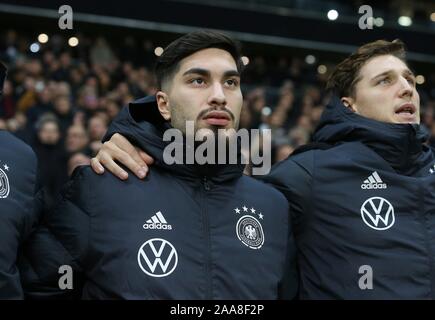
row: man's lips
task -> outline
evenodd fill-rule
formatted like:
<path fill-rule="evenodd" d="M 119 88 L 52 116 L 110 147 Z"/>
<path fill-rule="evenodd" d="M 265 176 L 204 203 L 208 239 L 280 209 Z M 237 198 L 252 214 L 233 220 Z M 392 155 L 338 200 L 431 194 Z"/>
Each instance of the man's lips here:
<path fill-rule="evenodd" d="M 416 113 L 416 109 L 417 110 L 414 104 L 410 103 L 406 103 L 398 107 L 395 111 L 396 115 L 397 114 L 407 113 L 412 115 Z"/>
<path fill-rule="evenodd" d="M 231 121 L 231 117 L 230 116 L 227 112 L 221 111 L 212 111 L 205 115 L 203 119 L 210 125 L 225 126 Z"/>
<path fill-rule="evenodd" d="M 417 109 L 414 104 L 410 103 L 405 103 L 400 106 L 395 110 L 395 114 L 400 118 L 400 122 L 407 123 L 413 123 L 417 121 Z"/>

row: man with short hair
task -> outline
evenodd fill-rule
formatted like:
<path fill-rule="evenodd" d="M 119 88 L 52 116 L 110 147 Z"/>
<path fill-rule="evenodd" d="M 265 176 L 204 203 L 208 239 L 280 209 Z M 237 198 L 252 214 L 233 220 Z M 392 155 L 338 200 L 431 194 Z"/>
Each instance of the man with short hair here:
<path fill-rule="evenodd" d="M 336 96 L 326 108 L 314 135 L 314 149 L 294 155 L 276 166 L 265 180 L 275 185 L 289 200 L 299 252 L 299 264 L 301 280 L 300 298 L 329 299 L 420 299 L 435 298 L 433 289 L 435 266 L 432 262 L 435 257 L 432 234 L 435 230 L 435 219 L 433 215 L 435 208 L 435 177 L 432 173 L 435 162 L 434 154 L 424 143 L 428 138 L 427 132 L 420 124 L 420 102 L 414 75 L 404 59 L 405 52 L 403 44 L 399 41 L 388 42 L 380 40 L 362 46 L 356 52 L 339 64 L 330 76 L 328 87 Z"/>
<path fill-rule="evenodd" d="M 193 164 L 182 162 L 168 164 L 163 156 L 169 143 L 162 138 L 167 129 L 178 130 L 183 138 L 179 146 L 197 149 L 202 144 L 188 145 L 187 121 L 194 122 L 196 133 L 201 129 L 209 129 L 207 134 L 214 135 L 218 130 L 237 129 L 242 103 L 242 96 L 240 87 L 241 59 L 237 44 L 224 34 L 208 31 L 201 31 L 188 34 L 172 42 L 158 59 L 156 70 L 160 88 L 155 97 L 147 97 L 131 103 L 128 109 L 124 109 L 115 126 L 148 152 L 156 160 L 153 172 L 144 182 L 138 179 L 122 182 L 111 175 L 97 176 L 87 166 L 76 170 L 53 212 L 45 216 L 45 222 L 28 243 L 25 254 L 34 272 L 26 272 L 23 280 L 27 295 L 38 298 L 62 295 L 62 290 L 58 288 L 58 267 L 68 264 L 74 269 L 74 279 L 84 279 L 75 283 L 73 292 L 65 290 L 66 295 L 78 291 L 84 299 L 275 299 L 295 296 L 297 287 L 293 242 L 288 216 L 287 201 L 278 191 L 243 174 L 244 165 L 238 164 L 214 164 L 215 156 L 212 161 L 201 165 L 196 158 Z M 133 118 L 138 116 L 148 120 L 136 126 Z M 285 279 L 286 288 L 282 288 Z"/>
<path fill-rule="evenodd" d="M 283 193 L 288 200 L 298 251 L 298 265 L 300 273 L 300 299 L 422 299 L 435 298 L 435 247 L 434 243 L 435 225 L 435 159 L 433 151 L 425 145 L 429 134 L 420 124 L 420 101 L 415 82 L 415 76 L 406 63 L 404 45 L 399 41 L 391 42 L 380 40 L 362 46 L 353 54 L 338 65 L 329 79 L 328 87 L 335 95 L 323 114 L 314 136 L 314 143 L 298 150 L 291 156 L 273 167 L 271 173 L 262 178 Z M 140 157 L 130 145 L 116 135 L 117 147 L 133 154 L 122 161 L 130 167 L 131 161 Z M 101 157 L 119 159 L 118 155 L 107 143 L 99 156 L 93 160 L 96 168 Z M 110 170 L 116 173 L 116 167 L 106 166 Z"/>

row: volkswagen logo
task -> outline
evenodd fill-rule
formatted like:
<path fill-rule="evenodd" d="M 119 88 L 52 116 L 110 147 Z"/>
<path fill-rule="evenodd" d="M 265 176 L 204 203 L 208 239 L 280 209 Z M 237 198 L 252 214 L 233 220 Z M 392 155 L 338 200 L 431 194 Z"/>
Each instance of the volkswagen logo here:
<path fill-rule="evenodd" d="M 394 209 L 391 203 L 385 199 L 381 197 L 372 197 L 365 201 L 361 207 L 361 215 L 363 220 L 366 225 L 373 229 L 378 230 L 386 230 L 390 228 L 394 225 L 395 221 Z"/>
<path fill-rule="evenodd" d="M 177 265 L 178 261 L 178 255 L 176 250 L 172 244 L 166 240 L 158 238 L 154 238 L 147 241 L 140 247 L 137 257 L 138 263 L 142 271 L 146 274 L 153 277 L 165 277 L 171 274 L 175 269 Z"/>

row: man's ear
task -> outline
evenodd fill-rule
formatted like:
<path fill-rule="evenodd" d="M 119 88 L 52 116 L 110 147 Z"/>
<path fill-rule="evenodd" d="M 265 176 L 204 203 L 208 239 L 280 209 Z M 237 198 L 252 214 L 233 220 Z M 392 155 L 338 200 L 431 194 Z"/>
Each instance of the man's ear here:
<path fill-rule="evenodd" d="M 343 97 L 342 96 L 341 101 L 345 107 L 349 109 L 354 112 L 357 112 L 356 107 L 355 109 L 354 99 L 350 97 Z"/>
<path fill-rule="evenodd" d="M 158 91 L 156 94 L 157 105 L 160 113 L 165 120 L 169 121 L 171 118 L 171 114 L 169 102 L 169 98 L 167 94 L 162 91 Z"/>

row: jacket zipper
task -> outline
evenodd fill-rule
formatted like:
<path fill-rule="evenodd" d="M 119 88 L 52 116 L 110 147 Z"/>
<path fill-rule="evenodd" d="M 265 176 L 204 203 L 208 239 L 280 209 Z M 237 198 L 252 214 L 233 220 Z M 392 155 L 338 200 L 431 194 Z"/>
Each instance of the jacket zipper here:
<path fill-rule="evenodd" d="M 203 183 L 205 191 L 209 191 L 210 190 L 210 186 L 207 176 L 204 176 L 203 179 Z"/>
<path fill-rule="evenodd" d="M 202 211 L 203 219 L 203 224 L 205 232 L 205 238 L 207 243 L 206 250 L 207 250 L 206 255 L 206 262 L 205 266 L 206 278 L 206 299 L 211 301 L 213 297 L 212 294 L 212 286 L 211 263 L 211 243 L 210 230 L 210 226 L 207 208 L 207 193 L 211 188 L 207 176 L 202 177 L 202 183 L 203 189 L 202 193 L 204 198 Z"/>

